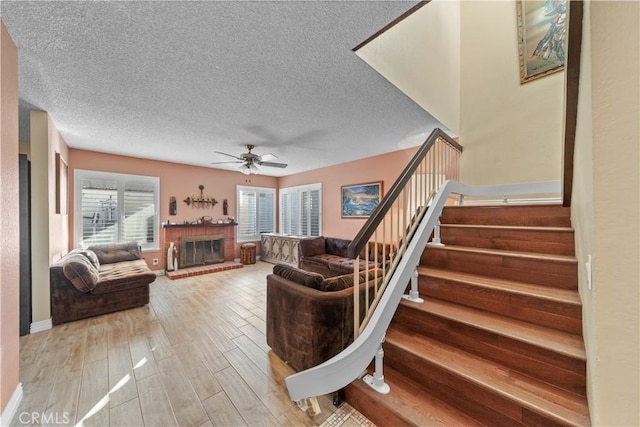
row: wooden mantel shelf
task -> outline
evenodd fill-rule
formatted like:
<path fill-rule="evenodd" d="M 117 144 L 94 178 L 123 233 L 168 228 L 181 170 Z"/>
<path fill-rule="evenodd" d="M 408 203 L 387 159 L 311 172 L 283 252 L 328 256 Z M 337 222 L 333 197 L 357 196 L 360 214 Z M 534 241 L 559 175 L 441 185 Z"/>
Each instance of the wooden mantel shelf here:
<path fill-rule="evenodd" d="M 170 228 L 181 227 L 185 228 L 192 227 L 217 227 L 232 226 L 236 226 L 239 224 L 236 222 L 227 222 L 223 223 L 207 223 L 193 224 L 189 223 L 175 224 L 171 224 L 163 223 L 162 226 L 164 228 Z"/>

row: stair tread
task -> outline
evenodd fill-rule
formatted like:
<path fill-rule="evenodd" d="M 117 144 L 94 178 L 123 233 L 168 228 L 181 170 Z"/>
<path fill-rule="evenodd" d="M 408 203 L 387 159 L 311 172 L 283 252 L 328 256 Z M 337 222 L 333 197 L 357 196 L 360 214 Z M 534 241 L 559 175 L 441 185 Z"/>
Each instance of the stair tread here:
<path fill-rule="evenodd" d="M 496 249 L 478 248 L 473 247 L 449 245 L 437 246 L 427 245 L 428 249 L 463 252 L 471 253 L 484 254 L 503 256 L 507 256 L 517 258 L 543 260 L 559 263 L 571 263 L 576 264 L 577 260 L 575 256 L 561 255 L 556 255 L 540 253 L 517 251 Z"/>
<path fill-rule="evenodd" d="M 530 296 L 543 299 L 577 306 L 581 306 L 581 300 L 578 292 L 573 290 L 553 288 L 545 286 L 517 281 L 484 276 L 468 273 L 430 267 L 419 266 L 418 271 L 420 275 L 443 279 L 447 279 L 489 289 L 505 291 L 516 294 Z"/>
<path fill-rule="evenodd" d="M 424 358 L 446 370 L 464 378 L 482 388 L 517 402 L 524 407 L 565 424 L 574 425 L 590 425 L 588 408 L 586 399 L 574 394 L 559 389 L 477 356 L 458 350 L 440 342 L 421 335 L 417 333 L 403 332 L 392 327 L 387 331 L 386 340 L 389 345 L 393 345 L 420 358 Z"/>
<path fill-rule="evenodd" d="M 390 393 L 386 395 L 380 394 L 373 390 L 363 381 L 355 381 L 350 385 L 357 388 L 366 395 L 378 405 L 382 405 L 401 415 L 403 419 L 415 425 L 446 426 L 460 425 L 469 426 L 482 426 L 483 424 L 454 408 L 425 390 L 419 383 L 389 366 L 384 366 L 384 373 L 385 381 L 390 387 Z"/>
<path fill-rule="evenodd" d="M 564 232 L 571 233 L 575 231 L 570 227 L 542 226 L 530 226 L 508 225 L 498 225 L 476 224 L 465 224 L 445 223 L 441 223 L 440 227 L 456 228 L 463 229 L 494 229 L 516 231 L 529 231 L 552 232 Z"/>
<path fill-rule="evenodd" d="M 440 300 L 427 299 L 421 305 L 402 300 L 402 304 L 413 309 L 426 312 L 510 338 L 580 360 L 586 360 L 586 354 L 582 338 L 576 335 L 524 322 L 518 320 Z"/>

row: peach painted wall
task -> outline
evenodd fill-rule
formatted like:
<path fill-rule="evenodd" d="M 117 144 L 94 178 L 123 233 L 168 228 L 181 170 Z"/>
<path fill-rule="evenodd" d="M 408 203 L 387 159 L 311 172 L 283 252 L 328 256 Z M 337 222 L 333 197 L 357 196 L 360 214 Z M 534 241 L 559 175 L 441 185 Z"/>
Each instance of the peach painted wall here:
<path fill-rule="evenodd" d="M 19 190 L 18 149 L 18 66 L 17 49 L 1 19 L 0 22 L 0 190 L 0 359 L 0 414 L 9 417 L 5 412 L 7 405 L 19 383 L 19 210 L 18 206 Z"/>
<path fill-rule="evenodd" d="M 210 216 L 215 220 L 227 218 L 223 215 L 223 200 L 228 199 L 229 216 L 236 217 L 236 185 L 277 188 L 278 178 L 258 175 L 250 176 L 251 182 L 246 182 L 246 176 L 238 172 L 122 156 L 74 149 L 69 149 L 70 204 L 69 214 L 70 247 L 75 245 L 73 225 L 74 188 L 73 183 L 74 170 L 79 169 L 160 177 L 160 219 L 163 224 L 169 221 L 179 223 L 194 221 L 203 216 Z M 198 185 L 205 185 L 204 194 L 212 195 L 219 203 L 212 208 L 200 209 L 189 207 L 183 201 L 188 195 L 199 194 Z M 166 254 L 159 250 L 143 253 L 151 269 L 164 269 Z M 177 199 L 177 215 L 169 216 L 169 199 L 172 195 Z M 236 244 L 234 258 L 240 258 L 239 245 Z M 152 258 L 159 258 L 159 266 L 152 266 Z M 160 249 L 164 242 L 160 241 Z M 162 234 L 160 229 L 160 239 Z"/>
<path fill-rule="evenodd" d="M 340 164 L 279 178 L 279 188 L 284 188 L 317 183 L 322 183 L 322 235 L 350 239 L 354 238 L 357 233 L 366 221 L 365 219 L 342 219 L 341 214 L 341 186 L 381 181 L 383 182 L 383 196 L 394 183 L 404 168 L 417 151 L 418 147 L 411 148 Z"/>
<path fill-rule="evenodd" d="M 49 177 L 48 181 L 49 207 L 49 250 L 50 264 L 54 263 L 68 252 L 69 244 L 69 221 L 68 214 L 56 214 L 56 153 L 60 153 L 63 160 L 68 164 L 68 147 L 56 127 L 50 116 L 48 114 L 48 173 Z M 67 191 L 68 199 L 70 193 Z"/>

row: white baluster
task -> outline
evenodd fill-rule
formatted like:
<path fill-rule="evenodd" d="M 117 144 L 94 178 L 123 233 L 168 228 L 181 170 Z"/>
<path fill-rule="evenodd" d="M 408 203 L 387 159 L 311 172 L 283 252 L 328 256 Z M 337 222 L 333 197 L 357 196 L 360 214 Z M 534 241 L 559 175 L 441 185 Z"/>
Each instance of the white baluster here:
<path fill-rule="evenodd" d="M 388 384 L 384 382 L 383 367 L 383 362 L 384 352 L 382 346 L 383 341 L 384 343 L 384 337 L 380 344 L 375 356 L 375 370 L 373 375 L 368 374 L 363 377 L 363 381 L 371 387 L 378 392 L 382 394 L 387 394 L 390 392 L 390 388 Z"/>

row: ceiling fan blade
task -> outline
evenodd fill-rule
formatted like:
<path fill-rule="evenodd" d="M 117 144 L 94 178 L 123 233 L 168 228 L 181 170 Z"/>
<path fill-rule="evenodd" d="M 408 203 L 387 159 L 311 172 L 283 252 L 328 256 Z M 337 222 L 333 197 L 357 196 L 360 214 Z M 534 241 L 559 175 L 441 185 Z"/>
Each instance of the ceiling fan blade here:
<path fill-rule="evenodd" d="M 260 161 L 256 163 L 262 166 L 272 167 L 281 168 L 285 168 L 289 165 L 282 163 L 266 162 Z"/>
<path fill-rule="evenodd" d="M 269 153 L 261 156 L 260 156 L 259 160 L 265 162 L 263 161 L 268 161 L 273 160 L 279 158 L 273 154 Z"/>
<path fill-rule="evenodd" d="M 244 161 L 226 161 L 222 162 L 212 162 L 209 164 L 233 164 L 244 163 Z"/>
<path fill-rule="evenodd" d="M 226 153 L 217 151 L 213 151 L 216 153 L 224 155 L 235 158 L 235 159 L 239 160 L 244 161 L 244 159 L 240 157 Z"/>

